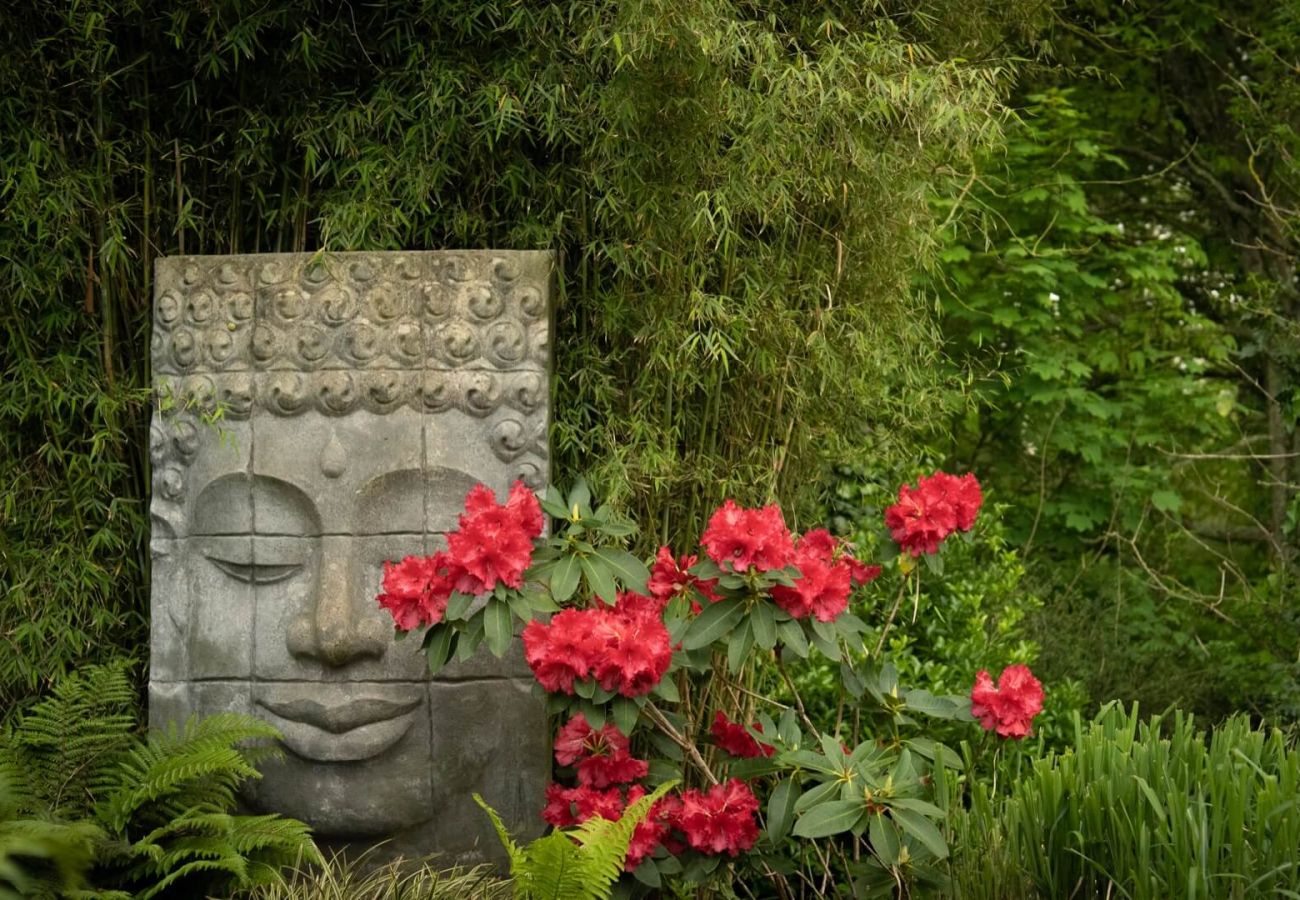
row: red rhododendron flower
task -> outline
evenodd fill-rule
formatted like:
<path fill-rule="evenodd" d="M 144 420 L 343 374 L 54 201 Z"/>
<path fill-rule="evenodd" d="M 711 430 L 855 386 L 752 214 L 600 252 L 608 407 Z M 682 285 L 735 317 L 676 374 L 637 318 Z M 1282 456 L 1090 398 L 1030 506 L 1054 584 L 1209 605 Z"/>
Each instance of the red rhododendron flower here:
<path fill-rule="evenodd" d="M 592 729 L 584 716 L 578 713 L 558 732 L 554 746 L 555 759 L 561 765 L 576 767 L 579 784 L 600 788 L 631 782 L 648 774 L 648 762 L 632 757 L 628 738 L 613 724 L 606 724 L 600 729 Z"/>
<path fill-rule="evenodd" d="M 546 803 L 542 812 L 543 820 L 555 827 L 567 827 L 577 823 L 572 810 L 572 801 L 571 790 L 559 784 L 549 784 L 545 790 Z"/>
<path fill-rule="evenodd" d="M 571 790 L 571 794 L 575 809 L 575 819 L 580 823 L 594 816 L 614 821 L 620 818 L 625 807 L 622 791 L 616 787 L 601 790 L 586 786 L 579 786 Z"/>
<path fill-rule="evenodd" d="M 741 508 L 729 499 L 712 514 L 700 542 L 710 557 L 720 566 L 736 572 L 747 572 L 751 567 L 759 571 L 769 571 L 782 568 L 789 564 L 794 550 L 791 535 L 785 524 L 779 506 L 772 505 L 759 509 Z"/>
<path fill-rule="evenodd" d="M 522 586 L 524 572 L 531 562 L 534 538 L 541 534 L 543 522 L 539 504 L 532 492 L 519 481 L 512 486 L 507 504 L 499 505 L 491 489 L 481 484 L 474 486 L 467 498 L 465 511 L 460 517 L 458 530 L 447 536 L 449 552 L 461 570 L 455 589 L 467 594 L 480 594 L 494 589 L 499 582 L 514 589 Z"/>
<path fill-rule="evenodd" d="M 849 569 L 851 578 L 855 587 L 869 583 L 879 576 L 882 572 L 882 566 L 865 564 L 851 557 L 845 556 L 842 560 Z"/>
<path fill-rule="evenodd" d="M 914 556 L 936 553 L 943 540 L 955 530 L 970 531 L 983 500 L 981 489 L 974 475 L 969 473 L 961 478 L 937 471 L 932 476 L 919 478 L 917 486 L 904 485 L 900 487 L 898 503 L 887 508 L 884 521 L 902 550 Z"/>
<path fill-rule="evenodd" d="M 523 632 L 525 658 L 541 686 L 551 692 L 573 693 L 574 681 L 593 678 L 605 689 L 630 697 L 646 694 L 660 682 L 671 662 L 670 636 L 660 617 L 658 601 L 628 592 L 620 595 L 614 608 L 600 607 L 583 610 L 564 610 L 554 616 L 549 624 L 531 621 Z"/>
<path fill-rule="evenodd" d="M 455 576 L 453 563 L 446 552 L 440 552 L 431 557 L 408 556 L 399 563 L 384 562 L 383 591 L 376 599 L 379 604 L 390 612 L 398 629 L 407 630 L 438 623 L 442 620 Z"/>
<path fill-rule="evenodd" d="M 635 606 L 611 611 L 588 610 L 604 614 L 594 618 L 593 631 L 600 648 L 593 662 L 592 673 L 603 689 L 617 692 L 629 698 L 648 693 L 661 681 L 670 664 L 672 655 L 669 632 L 659 617 L 646 615 Z"/>
<path fill-rule="evenodd" d="M 774 755 L 775 748 L 771 745 L 758 742 L 743 726 L 728 719 L 723 712 L 717 711 L 710 732 L 715 744 L 729 754 L 739 758 L 751 758 Z M 755 723 L 752 727 L 757 731 L 762 732 L 762 724 Z"/>
<path fill-rule="evenodd" d="M 574 681 L 589 677 L 593 661 L 599 649 L 590 627 L 590 615 L 601 611 L 566 609 L 554 615 L 548 624 L 536 619 L 529 622 L 522 634 L 525 658 L 539 683 L 546 691 L 572 694 Z"/>
<path fill-rule="evenodd" d="M 617 787 L 601 790 L 586 786 L 567 788 L 552 783 L 546 790 L 546 803 L 542 814 L 545 821 L 557 827 L 565 827 L 583 822 L 595 816 L 615 821 L 622 815 L 625 805 L 622 791 Z"/>
<path fill-rule="evenodd" d="M 751 848 L 758 838 L 759 830 L 756 818 L 759 806 L 758 800 L 746 783 L 738 779 L 732 779 L 722 784 L 715 785 L 706 792 L 690 788 L 682 793 L 680 808 L 673 817 L 674 825 L 683 832 L 689 845 L 699 851 L 712 854 L 728 853 L 733 857 Z"/>
<path fill-rule="evenodd" d="M 985 670 L 978 671 L 971 693 L 971 713 L 979 719 L 985 730 L 995 730 L 1000 736 L 1019 739 L 1027 736 L 1030 732 L 1033 718 L 1042 710 L 1044 693 L 1041 683 L 1024 664 L 1014 664 L 1003 669 L 995 689 L 990 674 Z"/>
<path fill-rule="evenodd" d="M 795 547 L 792 561 L 800 573 L 793 587 L 778 585 L 770 590 L 775 603 L 796 618 L 816 617 L 819 621 L 832 622 L 847 609 L 849 596 L 853 587 L 874 579 L 880 572 L 879 567 L 864 565 L 846 553 L 844 546 L 825 529 L 815 529 L 800 537 Z"/>
<path fill-rule="evenodd" d="M 650 569 L 650 577 L 647 584 L 650 594 L 665 604 L 675 596 L 684 594 L 690 598 L 693 612 L 699 612 L 700 606 L 695 597 L 696 592 L 713 603 L 723 598 L 717 592 L 717 579 L 703 580 L 687 571 L 698 562 L 698 555 L 688 555 L 675 559 L 669 547 L 661 546 Z"/>
<path fill-rule="evenodd" d="M 671 853 L 682 852 L 683 846 L 671 839 L 672 824 L 680 808 L 680 800 L 672 795 L 666 795 L 656 802 L 647 815 L 637 826 L 630 843 L 625 863 L 625 870 L 631 872 L 646 858 L 652 855 L 659 846 L 665 846 Z M 629 790 L 628 804 L 636 801 Z"/>
<path fill-rule="evenodd" d="M 521 586 L 523 574 L 531 562 L 534 539 L 542 533 L 544 522 L 538 500 L 522 481 L 512 484 L 506 504 L 498 504 L 491 489 L 481 484 L 475 486 L 467 495 L 458 530 L 448 535 L 448 549 L 429 557 L 408 557 L 399 564 L 386 562 L 382 593 L 377 597 L 378 603 L 390 612 L 399 628 L 406 630 L 440 622 L 452 591 L 478 595 L 490 591 L 500 582 L 515 589 Z"/>

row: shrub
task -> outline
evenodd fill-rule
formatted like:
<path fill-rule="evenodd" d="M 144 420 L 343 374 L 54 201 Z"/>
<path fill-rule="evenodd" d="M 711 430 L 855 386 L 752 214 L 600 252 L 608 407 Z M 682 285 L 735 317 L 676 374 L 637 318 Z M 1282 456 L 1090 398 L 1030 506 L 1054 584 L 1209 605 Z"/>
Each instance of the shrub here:
<path fill-rule="evenodd" d="M 252 741 L 263 745 L 278 736 L 272 727 L 248 717 L 227 713 L 143 738 L 137 733 L 136 696 L 125 662 L 93 667 L 59 681 L 50 696 L 16 718 L 0 736 L 0 773 L 15 790 L 8 804 L 11 814 L 77 824 L 93 834 L 94 857 L 87 897 L 149 899 L 171 888 L 193 897 L 205 890 L 226 890 L 276 881 L 282 866 L 318 856 L 304 824 L 272 815 L 258 816 L 232 814 L 239 784 L 258 775 L 252 761 L 266 749 L 246 747 Z"/>
<path fill-rule="evenodd" d="M 473 488 L 445 551 L 386 563 L 379 601 L 402 632 L 418 630 L 432 671 L 485 645 L 498 657 L 507 652 L 521 624 L 525 660 L 561 724 L 553 746 L 560 779 L 547 788 L 543 818 L 558 829 L 619 817 L 654 787 L 681 780 L 686 787 L 662 798 L 633 830 L 617 889 L 625 897 L 663 890 L 701 890 L 762 878 L 783 898 L 820 896 L 851 883 L 853 893 L 904 893 L 939 882 L 948 848 L 940 830 L 950 773 L 962 760 L 928 729 L 930 720 L 971 722 L 973 712 L 1004 737 L 1024 737 L 1042 706 L 1042 687 L 1023 664 L 1006 668 L 996 687 L 979 673 L 980 695 L 943 696 L 901 686 L 896 669 L 863 641 L 870 628 L 848 610 L 852 593 L 881 575 L 823 528 L 793 535 L 777 505 L 747 509 L 728 500 L 712 514 L 698 541 L 699 552 L 681 555 L 661 546 L 651 568 L 619 545 L 635 529 L 595 502 L 584 482 L 565 494 L 549 488 L 541 502 L 519 481 L 502 505 L 486 485 Z M 941 568 L 948 537 L 971 530 L 983 499 L 976 479 L 937 473 L 899 490 L 899 502 L 885 512 L 892 536 L 909 551 L 897 600 L 917 592 L 922 571 Z M 835 715 L 813 721 L 787 669 L 820 657 L 835 661 L 842 684 Z M 563 831 L 536 843 L 538 868 L 551 871 L 570 834 Z M 781 681 L 773 691 L 760 681 L 774 672 Z"/>
<path fill-rule="evenodd" d="M 1074 748 L 1034 761 L 1029 771 L 1001 795 L 985 783 L 971 782 L 970 807 L 954 820 L 953 895 L 964 900 L 1075 897 L 1125 897 L 1131 900 L 1161 900 L 1174 896 L 1192 898 L 1246 898 L 1270 895 L 1294 896 L 1300 885 L 1296 856 L 1300 841 L 1300 816 L 1293 814 L 1300 786 L 1300 754 L 1279 730 L 1257 730 L 1243 717 L 1231 718 L 1209 733 L 1196 729 L 1192 717 L 1177 712 L 1140 721 L 1135 705 L 1129 712 L 1113 704 L 1085 724 L 1076 714 Z"/>

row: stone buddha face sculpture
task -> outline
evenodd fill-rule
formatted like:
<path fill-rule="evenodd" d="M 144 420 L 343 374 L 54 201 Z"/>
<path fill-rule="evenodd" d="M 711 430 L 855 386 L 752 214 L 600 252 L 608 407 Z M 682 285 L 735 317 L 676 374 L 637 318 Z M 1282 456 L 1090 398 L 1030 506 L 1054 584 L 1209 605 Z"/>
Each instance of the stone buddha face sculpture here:
<path fill-rule="evenodd" d="M 547 476 L 549 252 L 462 252 L 298 254 L 165 258 L 157 262 L 153 354 L 158 403 L 153 422 L 151 720 L 156 726 L 231 709 L 264 718 L 283 734 L 283 757 L 267 763 L 247 799 L 254 808 L 290 815 L 313 825 L 319 842 L 351 846 L 385 841 L 388 854 L 440 853 L 465 861 L 496 857 L 497 840 L 470 793 L 478 791 L 521 833 L 538 832 L 549 763 L 545 716 L 521 656 L 481 656 L 447 667 L 431 680 L 417 640 L 395 641 L 391 618 L 375 604 L 384 561 L 439 550 L 473 484 L 484 482 L 502 494 L 516 478 L 540 488 Z"/>

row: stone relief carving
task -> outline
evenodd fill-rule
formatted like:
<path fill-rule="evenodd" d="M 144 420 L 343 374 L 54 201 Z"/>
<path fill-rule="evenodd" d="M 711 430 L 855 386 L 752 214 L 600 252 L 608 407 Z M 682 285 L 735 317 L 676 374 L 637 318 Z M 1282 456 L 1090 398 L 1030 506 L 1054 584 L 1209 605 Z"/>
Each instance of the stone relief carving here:
<path fill-rule="evenodd" d="M 469 793 L 479 790 L 524 832 L 536 829 L 549 767 L 544 715 L 521 658 L 478 658 L 450 667 L 431 681 L 416 642 L 394 643 L 391 623 L 374 602 L 384 560 L 437 550 L 474 482 L 483 481 L 501 492 L 517 477 L 539 487 L 547 478 L 549 253 L 469 252 L 289 254 L 161 259 L 157 263 L 153 345 L 157 406 L 151 430 L 153 544 L 151 718 L 158 723 L 231 708 L 266 718 L 284 733 L 285 757 L 267 765 L 249 803 L 307 820 L 325 842 L 349 845 L 385 839 L 391 853 L 441 852 L 467 860 L 494 857 L 497 844 Z"/>

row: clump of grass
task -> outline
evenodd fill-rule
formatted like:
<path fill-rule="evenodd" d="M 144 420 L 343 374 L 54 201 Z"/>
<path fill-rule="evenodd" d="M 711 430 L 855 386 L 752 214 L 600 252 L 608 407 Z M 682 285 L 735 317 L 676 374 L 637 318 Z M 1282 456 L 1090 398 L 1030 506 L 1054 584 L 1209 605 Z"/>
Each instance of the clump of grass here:
<path fill-rule="evenodd" d="M 241 896 L 242 900 L 454 900 L 505 900 L 512 894 L 509 881 L 499 878 L 491 866 L 437 868 L 436 860 L 420 862 L 397 860 L 379 863 L 372 854 L 350 857 L 335 853 L 321 866 L 303 866 L 287 874 L 281 883 L 263 886 Z"/>
<path fill-rule="evenodd" d="M 970 807 L 954 821 L 953 895 L 962 898 L 1125 898 L 1143 900 L 1296 896 L 1300 888 L 1300 816 L 1295 813 L 1300 790 L 1300 752 L 1279 730 L 1256 730 L 1244 716 L 1231 718 L 1208 733 L 1195 728 L 1192 717 L 1179 712 L 1140 721 L 1137 712 L 1110 705 L 1088 724 L 1076 717 L 1073 747 L 1040 759 L 1000 797 L 988 784 L 973 783 Z"/>

